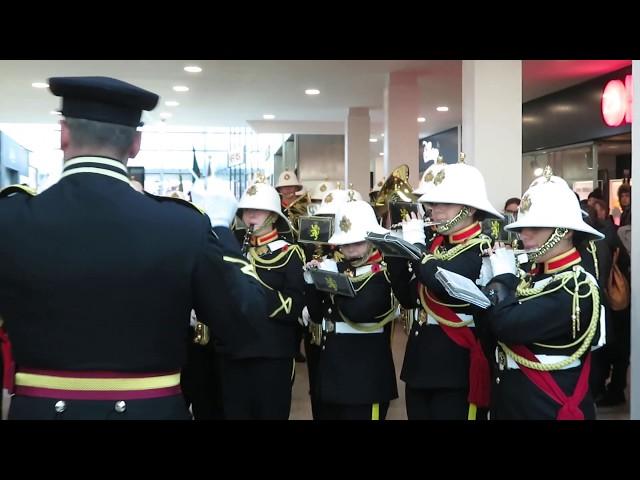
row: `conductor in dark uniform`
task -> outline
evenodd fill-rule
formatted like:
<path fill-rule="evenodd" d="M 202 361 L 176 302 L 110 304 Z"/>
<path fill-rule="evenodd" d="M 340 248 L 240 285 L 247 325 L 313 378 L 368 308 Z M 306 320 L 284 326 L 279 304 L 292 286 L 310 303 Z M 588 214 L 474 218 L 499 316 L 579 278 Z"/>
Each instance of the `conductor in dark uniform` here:
<path fill-rule="evenodd" d="M 180 388 L 180 369 L 185 361 L 190 312 L 192 308 L 214 337 L 219 337 L 230 348 L 239 348 L 256 335 L 252 320 L 267 315 L 263 291 L 228 227 L 237 206 L 231 193 L 213 184 L 195 200 L 207 206 L 208 216 L 187 201 L 137 193 L 130 185 L 125 164 L 140 151 L 141 133 L 136 131 L 143 110 L 152 110 L 160 98 L 155 94 L 119 80 L 103 77 L 62 77 L 48 79 L 52 94 L 62 97 L 61 145 L 65 163 L 60 181 L 36 196 L 18 187 L 9 187 L 0 194 L 0 220 L 5 228 L 0 240 L 0 311 L 12 345 L 16 365 L 15 390 L 8 418 L 14 419 L 190 419 Z"/>

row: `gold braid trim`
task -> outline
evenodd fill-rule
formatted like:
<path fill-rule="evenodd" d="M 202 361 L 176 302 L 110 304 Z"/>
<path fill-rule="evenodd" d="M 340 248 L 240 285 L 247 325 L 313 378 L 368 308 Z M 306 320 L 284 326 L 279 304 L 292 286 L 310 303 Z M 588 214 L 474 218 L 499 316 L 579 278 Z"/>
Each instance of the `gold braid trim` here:
<path fill-rule="evenodd" d="M 591 240 L 587 243 L 589 243 L 589 248 L 588 246 L 587 251 L 591 253 L 594 263 L 595 271 L 596 275 L 596 279 L 600 280 L 599 270 L 599 266 L 597 257 L 595 241 Z"/>
<path fill-rule="evenodd" d="M 531 369 L 539 371 L 553 371 L 562 369 L 580 358 L 587 350 L 590 346 L 596 332 L 600 316 L 600 295 L 597 286 L 592 283 L 587 276 L 582 282 L 578 280 L 579 276 L 583 270 L 581 267 L 575 266 L 573 272 L 564 272 L 553 277 L 558 277 L 562 280 L 559 286 L 549 291 L 556 291 L 562 288 L 573 295 L 572 316 L 572 326 L 574 337 L 580 312 L 579 305 L 579 298 L 585 298 L 590 295 L 593 299 L 592 304 L 592 313 L 590 322 L 586 332 L 580 337 L 585 339 L 578 349 L 570 356 L 566 359 L 552 364 L 543 364 L 539 362 L 533 362 L 517 354 L 510 349 L 502 342 L 497 343 L 504 349 L 505 353 L 517 363 Z M 579 294 L 579 287 L 586 284 L 589 286 L 589 292 L 583 296 Z M 576 285 L 573 292 L 566 288 L 566 284 L 572 277 Z M 540 292 L 538 292 L 523 301 L 540 296 Z M 547 346 L 540 344 L 534 344 L 536 345 Z M 527 289 L 532 291 L 537 289 Z"/>
<path fill-rule="evenodd" d="M 257 255 L 254 248 L 250 248 L 249 251 L 251 263 L 257 268 L 267 268 L 271 269 L 275 268 L 279 268 L 288 264 L 292 254 L 297 253 L 301 261 L 305 264 L 305 255 L 299 245 L 295 244 L 290 244 L 288 249 L 278 254 L 273 258 L 268 260 L 264 259 Z"/>
<path fill-rule="evenodd" d="M 351 279 L 352 283 L 364 282 L 356 288 L 354 284 L 354 291 L 359 292 L 377 273 L 386 272 L 386 267 L 381 265 L 381 269 L 377 272 L 372 272 L 372 271 L 362 274 Z"/>
<path fill-rule="evenodd" d="M 348 325 L 356 330 L 364 332 L 371 332 L 383 327 L 393 320 L 395 317 L 395 305 L 392 305 L 391 309 L 381 315 L 374 317 L 375 319 L 382 317 L 384 318 L 381 321 L 372 325 L 366 327 L 350 321 L 344 315 L 338 307 L 337 310 L 342 320 Z"/>
<path fill-rule="evenodd" d="M 488 236 L 480 235 L 479 236 L 468 241 L 455 246 L 449 250 L 441 253 L 439 248 L 434 252 L 424 256 L 421 263 L 424 264 L 428 261 L 433 259 L 447 261 L 452 259 L 466 251 L 474 247 L 479 246 L 481 251 L 483 250 L 483 246 L 486 248 L 491 246 L 491 241 Z"/>
<path fill-rule="evenodd" d="M 260 279 L 255 271 L 253 264 L 251 264 L 243 260 L 233 257 L 223 256 L 223 260 L 231 263 L 235 263 L 241 265 L 240 270 L 241 272 L 254 278 L 262 283 Z"/>
<path fill-rule="evenodd" d="M 469 304 L 453 305 L 445 304 L 441 302 L 438 302 L 430 296 L 422 284 L 419 290 L 419 295 L 421 304 L 425 311 L 435 319 L 440 324 L 454 328 L 460 328 L 468 326 L 473 322 L 473 319 L 467 320 L 468 321 L 453 322 L 445 319 L 437 315 L 428 308 L 427 303 L 425 298 L 425 294 L 433 301 L 441 305 L 451 307 L 462 307 L 469 306 Z"/>
<path fill-rule="evenodd" d="M 278 314 L 282 310 L 284 310 L 285 314 L 289 314 L 291 312 L 292 304 L 292 297 L 284 297 L 278 290 L 277 293 L 281 304 L 282 305 L 272 312 L 269 316 L 269 318 L 272 318 Z"/>

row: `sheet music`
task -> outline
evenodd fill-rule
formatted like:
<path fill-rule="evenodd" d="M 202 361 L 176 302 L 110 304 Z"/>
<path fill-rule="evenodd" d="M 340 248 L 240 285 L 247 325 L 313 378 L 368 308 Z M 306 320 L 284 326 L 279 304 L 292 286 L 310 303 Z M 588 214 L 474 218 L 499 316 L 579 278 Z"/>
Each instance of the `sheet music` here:
<path fill-rule="evenodd" d="M 463 276 L 439 267 L 438 268 L 435 276 L 445 288 L 450 296 L 467 302 L 485 309 L 491 305 L 490 301 L 482 291 L 477 287 L 473 281 Z"/>
<path fill-rule="evenodd" d="M 380 234 L 369 232 L 365 238 L 372 243 L 381 251 L 383 255 L 397 257 L 406 258 L 413 261 L 420 261 L 423 254 L 421 249 L 410 243 L 389 233 L 385 234 Z"/>

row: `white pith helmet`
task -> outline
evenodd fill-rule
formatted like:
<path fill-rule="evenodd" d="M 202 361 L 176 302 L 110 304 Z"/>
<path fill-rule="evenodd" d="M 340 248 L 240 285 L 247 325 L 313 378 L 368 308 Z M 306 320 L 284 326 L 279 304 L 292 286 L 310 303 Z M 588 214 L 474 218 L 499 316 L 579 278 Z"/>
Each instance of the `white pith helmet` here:
<path fill-rule="evenodd" d="M 604 235 L 584 222 L 581 208 L 578 199 L 565 180 L 560 177 L 552 175 L 551 167 L 546 166 L 542 177 L 535 179 L 522 197 L 516 221 L 505 226 L 505 230 L 519 232 L 522 228 L 531 227 L 562 228 L 587 233 L 591 239 L 603 239 Z"/>
<path fill-rule="evenodd" d="M 505 218 L 491 204 L 487 196 L 485 181 L 481 172 L 475 167 L 464 163 L 464 154 L 461 152 L 459 162 L 455 164 L 446 164 L 434 175 L 433 183 L 417 201 L 425 203 L 444 203 L 465 205 L 482 211 L 492 217 L 500 219 Z"/>
<path fill-rule="evenodd" d="M 390 231 L 379 225 L 374 211 L 369 203 L 361 200 L 343 203 L 338 207 L 335 218 L 334 233 L 327 243 L 338 245 L 342 245 L 360 242 L 364 241 L 367 232 L 371 232 L 383 234 Z"/>
<path fill-rule="evenodd" d="M 320 206 L 316 211 L 316 214 L 330 214 L 335 215 L 337 210 L 343 203 L 362 200 L 362 195 L 357 191 L 352 189 L 346 190 L 337 189 L 329 191 L 324 197 Z"/>
<path fill-rule="evenodd" d="M 323 200 L 324 196 L 329 192 L 337 188 L 337 184 L 333 181 L 326 180 L 316 185 L 311 193 L 311 200 Z"/>
<path fill-rule="evenodd" d="M 278 193 L 275 188 L 259 180 L 254 183 L 247 188 L 239 201 L 236 214 L 240 219 L 242 216 L 242 209 L 249 209 L 264 210 L 276 213 L 284 220 L 290 229 L 289 219 L 281 212 L 281 201 Z"/>
<path fill-rule="evenodd" d="M 299 187 L 299 191 L 303 189 L 303 185 L 298 179 L 294 171 L 286 170 L 281 173 L 275 186 L 276 190 L 281 187 L 291 186 L 295 186 Z"/>
<path fill-rule="evenodd" d="M 427 192 L 429 188 L 433 186 L 433 181 L 438 172 L 446 165 L 442 156 L 439 156 L 436 162 L 426 169 L 423 174 L 419 182 L 419 186 L 412 193 L 419 195 L 423 195 Z"/>

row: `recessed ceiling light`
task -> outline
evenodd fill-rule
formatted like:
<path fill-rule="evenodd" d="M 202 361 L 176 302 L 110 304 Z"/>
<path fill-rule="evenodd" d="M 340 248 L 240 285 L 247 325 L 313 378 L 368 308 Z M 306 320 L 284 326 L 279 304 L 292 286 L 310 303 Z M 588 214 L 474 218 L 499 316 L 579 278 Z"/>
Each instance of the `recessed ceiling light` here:
<path fill-rule="evenodd" d="M 170 118 L 172 115 L 172 113 L 167 112 L 163 112 L 158 115 L 162 118 Z"/>
<path fill-rule="evenodd" d="M 271 120 L 275 118 L 275 115 L 271 114 L 264 114 L 263 117 L 263 119 L 267 120 Z"/>
<path fill-rule="evenodd" d="M 445 106 L 438 106 L 436 109 L 437 111 L 442 112 L 447 112 L 449 109 L 449 107 Z"/>
<path fill-rule="evenodd" d="M 164 106 L 173 107 L 179 106 L 179 102 L 175 101 L 166 101 Z"/>
<path fill-rule="evenodd" d="M 50 111 L 50 114 L 53 115 L 61 115 L 63 114 L 59 111 L 57 111 L 53 110 L 55 111 Z"/>
<path fill-rule="evenodd" d="M 318 95 L 320 94 L 320 90 L 316 89 L 306 89 L 305 92 L 305 94 L 310 95 Z"/>
<path fill-rule="evenodd" d="M 384 152 L 380 152 L 379 154 L 380 156 L 384 156 Z"/>
<path fill-rule="evenodd" d="M 424 117 L 418 117 L 417 120 L 419 123 L 423 123 L 426 122 L 426 118 Z"/>
<path fill-rule="evenodd" d="M 368 140 L 372 143 L 374 143 L 378 142 L 378 139 L 377 138 L 371 138 Z"/>
<path fill-rule="evenodd" d="M 189 88 L 186 86 L 174 86 L 173 89 L 174 91 L 179 92 L 185 92 L 189 91 Z"/>
<path fill-rule="evenodd" d="M 48 83 L 40 82 L 34 82 L 33 84 L 32 82 L 32 87 L 37 88 L 43 89 L 49 87 L 49 85 Z"/>
<path fill-rule="evenodd" d="M 198 66 L 187 66 L 183 68 L 186 72 L 193 73 L 198 73 L 202 72 L 202 68 Z"/>

